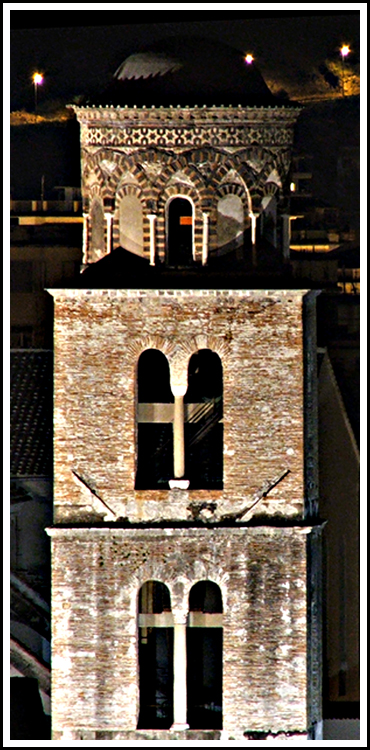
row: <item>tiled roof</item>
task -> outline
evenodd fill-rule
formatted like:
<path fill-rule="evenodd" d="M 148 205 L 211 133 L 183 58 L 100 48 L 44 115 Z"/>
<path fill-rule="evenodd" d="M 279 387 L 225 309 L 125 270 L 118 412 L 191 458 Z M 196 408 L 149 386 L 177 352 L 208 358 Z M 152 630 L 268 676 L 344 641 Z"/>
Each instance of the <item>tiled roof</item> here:
<path fill-rule="evenodd" d="M 52 476 L 53 428 L 53 354 L 50 350 L 29 350 L 12 350 L 10 359 L 11 365 L 10 389 L 11 393 L 11 476 Z"/>

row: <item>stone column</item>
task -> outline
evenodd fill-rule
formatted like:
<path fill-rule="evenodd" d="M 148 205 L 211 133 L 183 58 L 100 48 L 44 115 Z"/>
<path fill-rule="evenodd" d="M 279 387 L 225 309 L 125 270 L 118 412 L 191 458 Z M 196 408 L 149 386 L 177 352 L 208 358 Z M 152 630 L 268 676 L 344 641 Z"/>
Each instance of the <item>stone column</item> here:
<path fill-rule="evenodd" d="M 83 227 L 82 250 L 82 264 L 87 264 L 88 260 L 88 219 L 88 213 L 83 213 Z"/>
<path fill-rule="evenodd" d="M 107 224 L 107 233 L 106 244 L 106 248 L 108 255 L 111 251 L 111 247 L 112 229 L 112 225 L 113 215 L 110 213 L 106 213 L 104 214 Z"/>
<path fill-rule="evenodd" d="M 256 231 L 257 215 L 252 212 L 251 211 L 249 215 L 251 222 L 251 230 L 252 252 L 252 262 L 253 266 L 257 266 L 256 245 Z"/>
<path fill-rule="evenodd" d="M 186 612 L 180 611 L 173 611 L 174 623 L 174 720 L 170 730 L 184 730 L 189 728 L 187 721 L 187 697 L 186 668 L 187 664 L 186 657 Z"/>
<path fill-rule="evenodd" d="M 172 391 L 175 399 L 174 404 L 173 442 L 174 444 L 174 475 L 175 479 L 180 479 L 184 476 L 185 470 L 185 458 L 184 435 L 184 396 L 186 392 L 186 386 L 176 385 L 172 385 Z"/>
<path fill-rule="evenodd" d="M 202 250 L 202 266 L 206 265 L 208 258 L 208 249 L 209 227 L 209 214 L 204 212 L 203 213 L 203 227 Z"/>
<path fill-rule="evenodd" d="M 150 265 L 153 266 L 155 265 L 156 248 L 155 241 L 155 226 L 156 214 L 148 214 L 147 217 L 149 221 L 150 225 Z"/>

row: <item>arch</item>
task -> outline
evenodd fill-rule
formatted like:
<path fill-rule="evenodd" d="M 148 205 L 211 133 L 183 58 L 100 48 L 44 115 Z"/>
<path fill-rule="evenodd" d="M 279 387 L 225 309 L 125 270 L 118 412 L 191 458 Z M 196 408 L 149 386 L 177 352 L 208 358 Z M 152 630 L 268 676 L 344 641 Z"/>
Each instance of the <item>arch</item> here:
<path fill-rule="evenodd" d="M 172 427 L 173 397 L 170 385 L 170 373 L 167 357 L 157 349 L 146 349 L 139 357 L 137 369 L 137 465 L 135 489 L 167 489 L 169 480 L 173 473 L 173 432 Z"/>
<path fill-rule="evenodd" d="M 170 198 L 166 206 L 166 235 L 167 261 L 169 265 L 178 267 L 191 265 L 194 257 L 193 249 L 194 245 L 194 209 L 192 201 L 188 196 L 182 195 L 177 195 Z"/>
<path fill-rule="evenodd" d="M 161 582 L 153 579 L 144 582 L 140 588 L 138 599 L 138 610 L 139 614 L 160 614 L 171 611 L 171 599 L 170 592 L 167 586 Z"/>
<path fill-rule="evenodd" d="M 219 585 L 207 579 L 206 580 L 202 580 L 193 585 L 189 593 L 189 611 L 198 611 L 204 613 L 210 613 L 214 614 L 223 612 L 222 595 Z"/>
<path fill-rule="evenodd" d="M 202 580 L 193 585 L 189 593 L 189 620 L 187 630 L 187 719 L 191 729 L 217 729 L 222 728 L 222 666 L 223 660 L 222 595 L 219 586 L 211 580 Z"/>
<path fill-rule="evenodd" d="M 156 580 L 148 580 L 140 587 L 138 598 L 138 641 L 139 681 L 140 706 L 138 724 L 138 729 L 169 729 L 173 721 L 173 621 L 171 613 L 171 604 L 170 593 L 166 585 Z"/>
<path fill-rule="evenodd" d="M 222 489 L 223 485 L 223 375 L 221 359 L 217 353 L 208 349 L 200 349 L 191 356 L 188 366 L 188 387 L 184 400 L 186 407 L 185 442 L 185 473 L 190 482 L 190 489 Z"/>

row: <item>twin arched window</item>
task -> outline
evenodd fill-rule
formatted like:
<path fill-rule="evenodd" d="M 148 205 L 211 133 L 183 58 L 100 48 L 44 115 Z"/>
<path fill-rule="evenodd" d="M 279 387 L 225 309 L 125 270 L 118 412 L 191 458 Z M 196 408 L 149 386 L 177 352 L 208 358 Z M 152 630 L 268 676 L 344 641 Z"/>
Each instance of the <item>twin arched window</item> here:
<path fill-rule="evenodd" d="M 192 729 L 222 728 L 222 598 L 220 588 L 213 581 L 203 580 L 193 586 L 189 595 L 189 608 L 186 631 L 187 687 L 187 722 Z M 174 719 L 174 625 L 171 610 L 170 592 L 162 582 L 153 580 L 145 582 L 139 591 L 139 663 L 140 709 L 138 728 L 157 728 L 170 729 Z"/>
<path fill-rule="evenodd" d="M 191 356 L 188 368 L 188 388 L 184 400 L 184 428 L 185 477 L 190 483 L 190 489 L 223 489 L 223 440 L 222 407 L 223 384 L 221 360 L 215 352 L 204 348 Z M 169 481 L 174 478 L 174 398 L 171 390 L 169 366 L 166 357 L 159 350 L 147 350 L 139 357 L 137 377 L 137 464 L 136 489 L 167 489 Z"/>

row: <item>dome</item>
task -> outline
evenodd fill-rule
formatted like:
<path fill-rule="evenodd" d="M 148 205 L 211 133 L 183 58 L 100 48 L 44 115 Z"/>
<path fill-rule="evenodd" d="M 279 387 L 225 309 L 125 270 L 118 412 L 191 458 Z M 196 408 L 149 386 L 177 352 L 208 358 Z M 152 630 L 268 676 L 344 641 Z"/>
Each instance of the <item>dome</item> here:
<path fill-rule="evenodd" d="M 269 90 L 261 74 L 254 63 L 248 64 L 245 60 L 245 54 L 232 47 L 215 40 L 196 38 L 173 37 L 162 40 L 136 52 L 125 59 L 115 72 L 113 82 L 106 93 L 103 103 L 118 106 L 177 106 L 211 105 L 273 106 L 279 103 Z"/>

